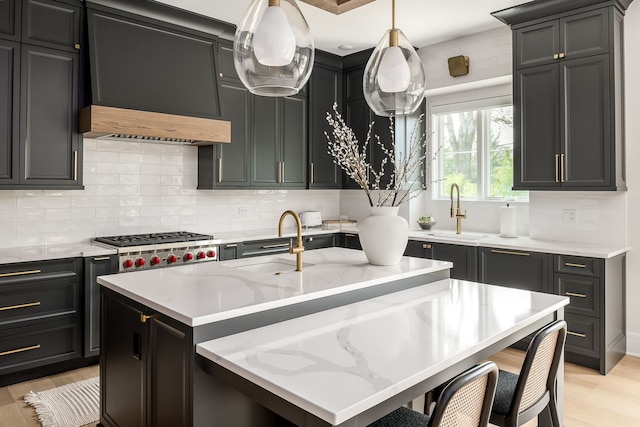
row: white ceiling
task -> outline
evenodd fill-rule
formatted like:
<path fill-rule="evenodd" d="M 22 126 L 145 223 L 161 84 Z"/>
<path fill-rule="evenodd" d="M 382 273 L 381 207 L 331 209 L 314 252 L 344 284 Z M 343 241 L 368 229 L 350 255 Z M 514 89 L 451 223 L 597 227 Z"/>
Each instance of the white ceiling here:
<path fill-rule="evenodd" d="M 396 27 L 401 29 L 414 46 L 421 47 L 502 26 L 503 24 L 489 14 L 492 12 L 524 3 L 531 0 L 396 0 Z M 377 0 L 338 16 L 301 2 L 297 2 L 310 27 L 317 48 L 340 55 L 344 55 L 375 46 L 386 30 L 391 27 L 391 0 Z M 156 0 L 156 1 L 191 11 L 237 25 L 252 0 Z M 350 45 L 354 48 L 350 50 L 338 49 L 342 45 Z"/>

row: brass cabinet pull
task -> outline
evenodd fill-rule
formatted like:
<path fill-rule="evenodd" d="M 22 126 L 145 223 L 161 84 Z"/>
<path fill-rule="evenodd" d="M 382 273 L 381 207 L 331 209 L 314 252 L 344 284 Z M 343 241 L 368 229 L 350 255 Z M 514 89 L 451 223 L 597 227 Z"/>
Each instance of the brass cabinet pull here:
<path fill-rule="evenodd" d="M 559 59 L 559 54 L 554 54 L 553 57 L 555 59 Z"/>
<path fill-rule="evenodd" d="M 140 319 L 141 323 L 145 323 L 149 320 L 157 317 L 157 315 L 156 314 L 150 315 L 146 315 L 141 313 L 140 315 Z"/>
<path fill-rule="evenodd" d="M 281 162 L 281 166 L 282 172 L 281 177 L 282 175 L 281 182 L 282 183 L 286 182 L 285 181 L 285 161 Z"/>
<path fill-rule="evenodd" d="M 346 234 L 343 236 L 348 237 L 356 237 L 356 235 L 352 234 Z"/>
<path fill-rule="evenodd" d="M 310 183 L 313 184 L 314 182 L 314 164 L 312 161 L 310 164 Z"/>
<path fill-rule="evenodd" d="M 573 336 L 575 336 L 581 338 L 585 338 L 588 336 L 585 334 L 569 331 L 567 331 L 567 334 Z"/>
<path fill-rule="evenodd" d="M 567 296 L 574 297 L 585 298 L 588 297 L 584 294 L 575 293 L 571 292 L 565 292 L 565 295 Z"/>
<path fill-rule="evenodd" d="M 560 59 L 566 58 L 564 57 L 566 56 L 565 53 L 561 53 L 558 55 Z"/>
<path fill-rule="evenodd" d="M 262 249 L 270 249 L 277 248 L 288 247 L 291 245 L 288 243 L 282 243 L 284 244 L 280 244 L 266 245 L 262 246 Z"/>
<path fill-rule="evenodd" d="M 523 256 L 530 256 L 530 253 L 518 252 L 501 250 L 493 249 L 492 248 L 491 253 L 510 255 Z"/>
<path fill-rule="evenodd" d="M 582 268 L 586 268 L 586 265 L 584 264 L 569 263 L 565 263 L 565 266 L 570 267 Z"/>
<path fill-rule="evenodd" d="M 39 344 L 33 346 L 25 347 L 17 349 L 5 351 L 0 353 L 0 356 L 4 356 L 13 354 L 32 350 L 39 349 L 41 346 Z"/>
<path fill-rule="evenodd" d="M 75 42 L 74 47 L 76 50 L 80 50 L 81 46 L 79 43 L 76 43 Z"/>
<path fill-rule="evenodd" d="M 78 150 L 74 151 L 74 176 L 73 180 L 76 181 L 78 180 Z"/>
<path fill-rule="evenodd" d="M 557 183 L 561 182 L 559 180 L 559 154 L 556 154 L 555 157 L 555 182 Z"/>
<path fill-rule="evenodd" d="M 565 154 L 561 154 L 560 169 L 561 167 L 561 182 L 565 183 Z"/>
<path fill-rule="evenodd" d="M 309 237 L 308 241 L 311 242 L 314 240 L 313 237 Z"/>
<path fill-rule="evenodd" d="M 106 257 L 99 257 L 93 258 L 93 261 L 103 261 L 110 260 L 110 257 L 108 256 L 104 256 Z"/>
<path fill-rule="evenodd" d="M 217 182 L 222 182 L 222 159 L 220 158 L 217 159 L 218 163 L 218 167 Z"/>
<path fill-rule="evenodd" d="M 36 302 L 20 304 L 11 306 L 0 307 L 0 311 L 5 311 L 15 309 L 31 307 L 35 306 L 39 306 L 41 303 L 40 301 L 36 301 Z"/>
<path fill-rule="evenodd" d="M 41 273 L 41 270 L 32 270 L 28 271 L 14 272 L 8 273 L 4 273 L 0 274 L 0 278 L 5 277 L 21 276 L 22 275 L 36 274 Z"/>
<path fill-rule="evenodd" d="M 432 245 L 430 244 L 423 244 L 422 247 L 424 249 L 431 249 L 432 247 Z"/>
<path fill-rule="evenodd" d="M 237 244 L 229 244 L 225 245 L 225 248 L 234 248 L 238 246 Z"/>

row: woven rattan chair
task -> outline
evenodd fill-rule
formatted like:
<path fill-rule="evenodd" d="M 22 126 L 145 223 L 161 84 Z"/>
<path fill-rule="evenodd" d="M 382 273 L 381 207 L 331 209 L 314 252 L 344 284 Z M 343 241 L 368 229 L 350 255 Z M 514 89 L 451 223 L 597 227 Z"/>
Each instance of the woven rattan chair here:
<path fill-rule="evenodd" d="M 553 427 L 561 427 L 556 406 L 555 388 L 556 376 L 565 342 L 567 323 L 562 320 L 557 320 L 539 330 L 533 338 L 529 346 L 519 375 L 500 370 L 495 398 L 490 419 L 491 424 L 506 427 L 517 427 L 536 417 L 544 411 L 548 410 Z"/>
<path fill-rule="evenodd" d="M 404 407 L 398 409 L 373 423 L 368 427 L 479 427 L 487 426 L 498 377 L 498 367 L 492 362 L 485 362 L 470 369 L 452 380 L 443 390 L 430 416 Z"/>

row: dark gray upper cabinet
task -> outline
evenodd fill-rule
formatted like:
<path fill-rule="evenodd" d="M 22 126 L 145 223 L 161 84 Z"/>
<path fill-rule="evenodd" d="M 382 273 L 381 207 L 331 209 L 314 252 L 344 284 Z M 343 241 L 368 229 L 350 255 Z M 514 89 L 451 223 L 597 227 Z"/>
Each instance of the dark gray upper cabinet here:
<path fill-rule="evenodd" d="M 88 8 L 88 23 L 93 104 L 207 118 L 220 118 L 220 111 L 215 54 L 217 49 L 215 37 L 197 33 L 165 24 L 126 13 L 114 13 Z"/>
<path fill-rule="evenodd" d="M 15 21 L 14 29 L 22 28 L 15 38 L 23 43 L 0 41 L 0 123 L 0 151 L 2 155 L 0 162 L 0 184 L 1 188 L 71 189 L 82 188 L 82 160 L 81 139 L 77 129 L 80 82 L 80 55 L 73 42 L 79 39 L 81 21 L 80 16 L 80 3 L 73 1 L 26 0 L 22 1 L 0 1 L 0 11 L 14 10 L 17 17 L 22 16 L 22 25 Z"/>
<path fill-rule="evenodd" d="M 0 0 L 0 38 L 2 38 L 17 41 L 20 39 L 20 21 L 21 11 L 19 5 L 18 0 Z"/>
<path fill-rule="evenodd" d="M 250 107 L 252 95 L 242 84 L 230 81 L 222 81 L 220 87 L 220 95 L 222 110 L 222 119 L 231 121 L 231 143 L 198 147 L 198 188 L 203 189 L 248 187 L 251 183 L 250 179 L 251 125 L 251 111 Z"/>
<path fill-rule="evenodd" d="M 82 172 L 81 168 L 82 162 L 80 146 L 80 137 L 77 132 L 79 71 L 78 55 L 74 53 L 23 44 L 22 49 L 22 70 L 20 126 L 20 163 L 23 168 L 19 182 L 34 188 L 51 188 L 80 187 Z"/>
<path fill-rule="evenodd" d="M 307 140 L 306 117 L 307 113 L 306 98 L 299 97 L 272 98 L 256 96 L 253 99 L 252 153 L 251 165 L 252 171 L 252 186 L 256 188 L 263 187 L 268 188 L 273 187 L 304 188 L 306 184 L 306 152 Z"/>
<path fill-rule="evenodd" d="M 20 77 L 20 47 L 18 43 L 0 40 L 0 184 L 16 184 L 18 180 L 19 160 L 19 107 Z"/>
<path fill-rule="evenodd" d="M 332 113 L 334 103 L 338 103 L 338 112 L 342 110 L 343 77 L 339 59 L 336 65 L 332 66 L 319 63 L 322 56 L 317 53 L 316 60 L 309 85 L 309 188 L 340 188 L 342 184 L 342 175 L 341 170 L 334 162 L 332 156 L 328 154 L 328 144 L 325 132 L 331 136 L 332 129 L 326 121 L 326 113 Z"/>
<path fill-rule="evenodd" d="M 23 0 L 23 9 L 22 42 L 71 51 L 79 50 L 81 41 L 80 37 L 81 7 L 59 1 L 47 0 Z"/>
<path fill-rule="evenodd" d="M 560 2 L 566 10 L 549 16 L 542 15 L 543 5 L 526 4 L 514 7 L 519 11 L 508 19 L 514 19 L 513 29 L 514 83 L 514 190 L 626 190 L 624 171 L 623 105 L 622 100 L 623 83 L 622 21 L 625 4 L 596 1 L 580 9 L 571 9 L 569 2 Z M 534 20 L 522 22 L 517 17 L 526 15 L 535 7 L 537 15 Z"/>

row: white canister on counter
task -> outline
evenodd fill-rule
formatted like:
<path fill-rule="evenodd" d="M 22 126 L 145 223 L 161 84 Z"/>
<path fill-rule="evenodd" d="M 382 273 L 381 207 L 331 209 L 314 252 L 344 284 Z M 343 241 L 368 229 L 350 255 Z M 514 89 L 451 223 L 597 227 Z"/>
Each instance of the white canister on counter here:
<path fill-rule="evenodd" d="M 514 206 L 510 206 L 507 203 L 507 206 L 500 206 L 500 237 L 517 237 L 516 228 L 516 210 Z"/>

